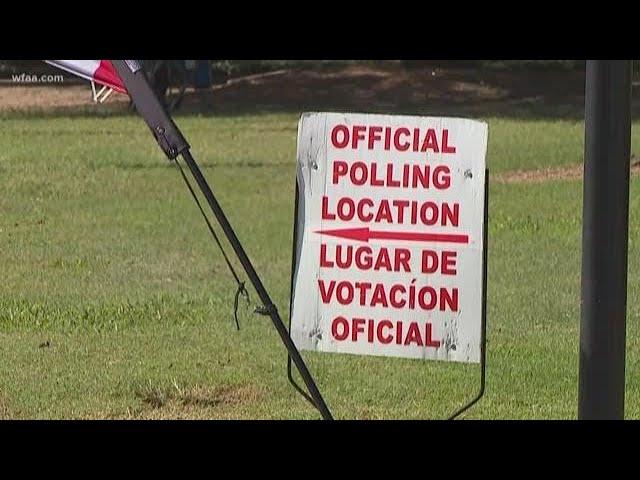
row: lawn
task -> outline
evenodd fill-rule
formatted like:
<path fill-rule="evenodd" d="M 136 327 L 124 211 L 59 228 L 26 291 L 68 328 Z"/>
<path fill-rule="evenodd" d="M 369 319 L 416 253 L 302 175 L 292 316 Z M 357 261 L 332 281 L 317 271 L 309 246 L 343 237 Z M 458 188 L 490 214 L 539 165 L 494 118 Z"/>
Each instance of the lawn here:
<path fill-rule="evenodd" d="M 176 169 L 162 155 L 141 119 L 134 116 L 41 116 L 8 115 L 0 120 L 0 269 L 0 418 L 318 418 L 317 412 L 289 386 L 286 377 L 286 353 L 268 318 L 256 315 L 243 304 L 240 309 L 241 330 L 236 332 L 232 312 L 234 283 Z M 577 398 L 582 182 L 557 179 L 545 182 L 491 182 L 490 193 L 487 394 L 464 418 L 576 418 Z M 176 118 L 213 188 L 281 313 L 287 315 L 290 267 L 297 114 L 275 114 Z M 443 418 L 476 392 L 478 366 L 398 359 L 303 353 L 336 418 Z M 583 161 L 583 126 L 581 122 L 489 118 L 489 169 L 496 180 L 505 172 L 575 165 Z M 626 416 L 640 419 L 640 300 L 640 275 L 633 267 L 640 259 L 640 180 L 633 178 L 631 195 Z M 640 153 L 640 129 L 634 127 L 632 151 Z"/>

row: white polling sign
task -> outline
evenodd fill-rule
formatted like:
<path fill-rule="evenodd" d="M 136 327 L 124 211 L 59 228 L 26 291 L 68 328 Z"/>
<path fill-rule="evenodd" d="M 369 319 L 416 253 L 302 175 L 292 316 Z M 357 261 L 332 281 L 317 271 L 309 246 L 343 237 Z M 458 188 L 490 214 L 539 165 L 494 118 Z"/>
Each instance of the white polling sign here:
<path fill-rule="evenodd" d="M 304 113 L 298 127 L 297 173 L 298 195 L 297 234 L 291 320 L 291 337 L 298 348 L 308 350 L 480 363 L 482 325 L 485 164 L 488 131 L 486 123 L 465 119 L 390 115 L 324 113 Z"/>

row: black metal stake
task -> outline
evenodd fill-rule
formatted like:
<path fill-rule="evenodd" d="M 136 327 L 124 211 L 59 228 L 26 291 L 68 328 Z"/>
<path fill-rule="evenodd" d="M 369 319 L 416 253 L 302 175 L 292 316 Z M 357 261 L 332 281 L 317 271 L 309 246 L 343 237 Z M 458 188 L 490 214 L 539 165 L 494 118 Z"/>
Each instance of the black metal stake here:
<path fill-rule="evenodd" d="M 488 226 L 489 204 L 489 172 L 486 168 L 485 173 L 484 198 L 483 242 L 482 293 L 481 343 L 480 386 L 478 393 L 467 403 L 454 412 L 447 420 L 454 420 L 473 406 L 483 397 L 486 387 L 486 333 L 487 309 L 488 267 Z"/>
<path fill-rule="evenodd" d="M 196 163 L 188 150 L 184 150 L 182 156 L 210 206 L 215 216 L 233 248 L 263 304 L 266 308 L 273 323 L 287 349 L 289 355 L 296 366 L 317 408 L 324 419 L 331 420 L 332 416 L 308 369 L 290 336 L 276 308 L 236 235 Z"/>
<path fill-rule="evenodd" d="M 583 419 L 624 419 L 626 316 L 628 227 L 631 118 L 631 61 L 625 60 L 606 61 L 594 60 L 586 63 L 584 199 L 583 208 L 582 275 L 578 418 Z"/>
<path fill-rule="evenodd" d="M 288 330 L 290 333 L 291 325 L 293 300 L 294 284 L 294 277 L 297 264 L 296 260 L 298 231 L 298 213 L 299 191 L 298 181 L 296 177 L 295 188 L 293 226 L 292 251 L 290 287 L 289 316 L 288 319 Z M 292 367 L 292 360 L 290 354 L 287 358 L 287 377 L 290 383 L 294 388 L 300 394 L 315 407 L 317 408 L 313 398 L 298 385 L 293 376 Z"/>

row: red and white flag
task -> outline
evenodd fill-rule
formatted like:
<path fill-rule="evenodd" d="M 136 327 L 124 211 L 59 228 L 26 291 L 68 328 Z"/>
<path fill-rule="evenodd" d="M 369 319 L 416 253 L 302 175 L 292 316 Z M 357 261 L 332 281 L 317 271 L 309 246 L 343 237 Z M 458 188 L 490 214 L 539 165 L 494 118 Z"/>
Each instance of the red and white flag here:
<path fill-rule="evenodd" d="M 73 74 L 88 80 L 107 87 L 122 93 L 127 93 L 126 89 L 122 81 L 118 75 L 110 60 L 45 60 L 45 62 Z"/>

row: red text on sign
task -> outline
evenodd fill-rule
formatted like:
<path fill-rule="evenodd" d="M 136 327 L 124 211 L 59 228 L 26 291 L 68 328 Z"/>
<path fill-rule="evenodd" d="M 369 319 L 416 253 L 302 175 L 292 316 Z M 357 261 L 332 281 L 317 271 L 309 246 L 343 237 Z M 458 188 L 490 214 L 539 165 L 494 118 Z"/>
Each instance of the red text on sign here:
<path fill-rule="evenodd" d="M 404 200 L 400 199 L 392 200 L 383 199 L 375 201 L 370 198 L 363 198 L 356 200 L 349 197 L 340 197 L 333 203 L 329 197 L 325 195 L 322 199 L 322 220 L 339 220 L 347 222 L 356 219 L 363 223 L 377 223 L 400 224 L 407 223 L 412 225 L 421 224 L 428 226 L 440 225 L 445 226 L 459 226 L 459 204 L 455 203 L 426 201 Z"/>
<path fill-rule="evenodd" d="M 375 320 L 355 317 L 350 320 L 342 316 L 338 316 L 331 322 L 331 330 L 332 336 L 335 340 L 357 342 L 363 339 L 369 343 L 392 344 L 408 346 L 412 345 L 435 348 L 440 347 L 442 341 L 433 339 L 433 331 L 432 324 L 428 322 L 421 326 L 418 322 L 409 322 L 407 326 L 405 322 L 399 321 L 393 322 L 387 319 L 376 322 Z"/>
<path fill-rule="evenodd" d="M 370 126 L 358 125 L 348 126 L 341 123 L 332 128 L 331 135 L 331 143 L 336 149 L 352 148 L 350 149 L 366 148 L 372 150 L 379 146 L 388 151 L 392 149 L 401 152 L 411 151 L 424 153 L 428 152 L 450 154 L 456 153 L 456 147 L 450 142 L 448 129 L 443 129 L 438 132 L 433 128 L 422 129 L 418 128 Z"/>
<path fill-rule="evenodd" d="M 349 269 L 354 267 L 358 270 L 363 271 L 411 272 L 411 250 L 407 248 L 395 247 L 391 248 L 385 247 L 376 247 L 367 245 L 361 246 L 322 243 L 320 247 L 320 267 L 325 268 Z M 421 251 L 421 273 L 449 275 L 456 275 L 457 251 L 437 251 L 426 249 Z"/>
<path fill-rule="evenodd" d="M 355 304 L 361 306 L 373 307 L 418 309 L 426 311 L 448 311 L 457 312 L 459 307 L 459 292 L 457 287 L 444 287 L 436 288 L 430 285 L 420 286 L 415 286 L 415 278 L 409 285 L 398 283 L 388 284 L 363 281 L 352 282 L 345 280 L 340 281 L 332 280 L 326 282 L 322 279 L 317 279 L 322 302 L 328 304 L 335 300 L 342 305 L 350 305 Z"/>
<path fill-rule="evenodd" d="M 396 188 L 421 188 L 428 189 L 432 187 L 439 190 L 445 190 L 451 186 L 451 174 L 449 166 L 445 165 L 434 166 L 427 164 L 405 164 L 400 168 L 397 164 L 389 163 L 382 165 L 375 163 L 370 164 L 360 161 L 349 163 L 340 159 L 333 161 L 332 178 L 333 185 L 339 184 L 341 179 L 348 179 L 353 186 L 389 187 Z"/>
<path fill-rule="evenodd" d="M 375 251 L 371 246 L 363 246 L 355 247 L 352 245 L 329 245 L 330 255 L 327 251 L 328 249 L 326 244 L 321 244 L 320 253 L 320 266 L 324 268 L 329 268 L 348 269 L 354 266 L 359 270 L 366 271 L 370 270 L 379 271 L 392 271 L 397 272 L 402 271 L 407 272 L 411 271 L 410 265 L 411 251 L 405 248 L 398 248 L 392 249 L 392 254 L 389 253 L 389 249 L 385 247 L 381 247 Z"/>

